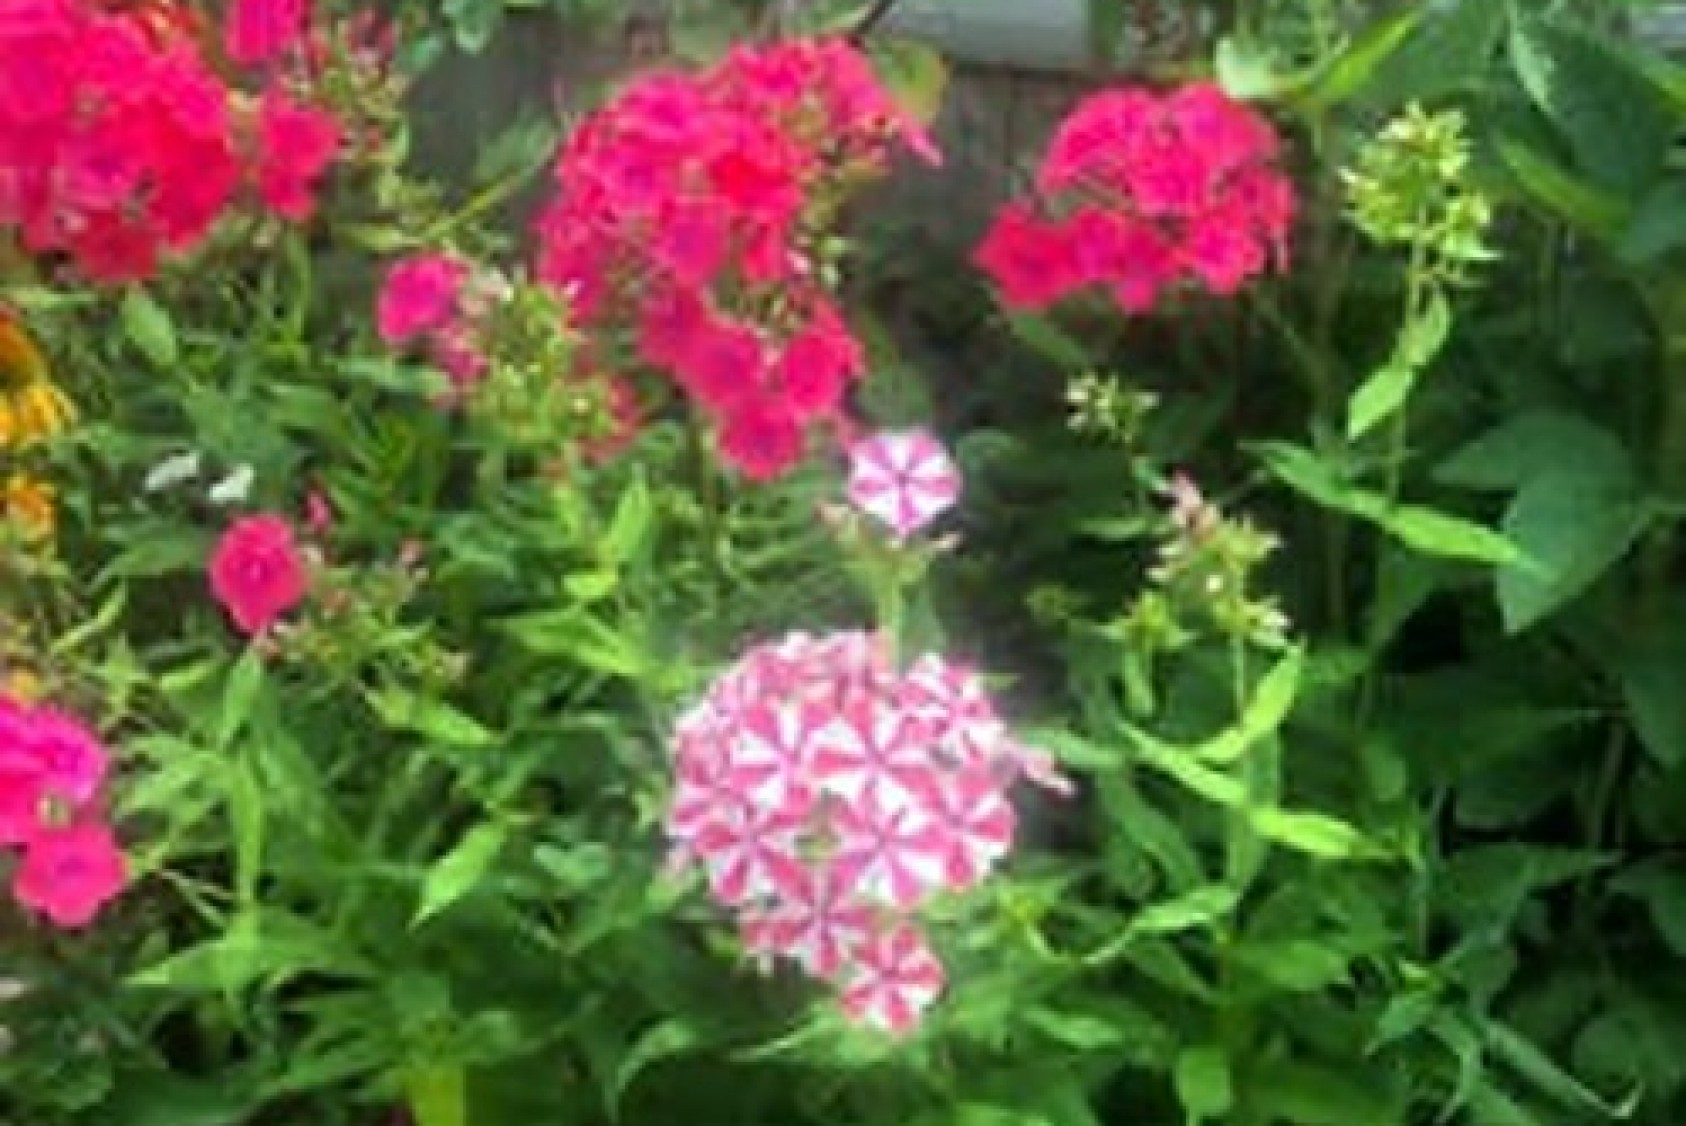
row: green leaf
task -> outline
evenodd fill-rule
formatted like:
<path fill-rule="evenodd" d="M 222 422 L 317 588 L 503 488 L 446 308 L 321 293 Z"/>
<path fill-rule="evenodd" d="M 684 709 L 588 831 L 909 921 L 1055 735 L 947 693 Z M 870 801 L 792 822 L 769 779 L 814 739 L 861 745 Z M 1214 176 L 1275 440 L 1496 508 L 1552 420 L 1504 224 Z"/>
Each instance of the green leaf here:
<path fill-rule="evenodd" d="M 1671 178 L 1653 188 L 1641 201 L 1620 238 L 1616 251 L 1624 263 L 1631 267 L 1642 267 L 1653 263 L 1686 244 L 1686 180 Z"/>
<path fill-rule="evenodd" d="M 1636 199 L 1653 181 L 1672 140 L 1673 124 L 1664 108 L 1661 92 L 1641 70 L 1629 62 L 1619 48 L 1584 27 L 1549 18 L 1526 18 L 1513 21 L 1509 51 L 1518 80 L 1538 108 L 1551 122 L 1574 155 L 1577 171 L 1629 199 Z"/>
<path fill-rule="evenodd" d="M 570 573 L 563 578 L 563 588 L 572 599 L 583 604 L 599 603 L 610 596 L 619 586 L 619 576 L 612 570 L 587 570 Z"/>
<path fill-rule="evenodd" d="M 1145 908 L 1128 924 L 1128 930 L 1137 935 L 1163 935 L 1177 933 L 1209 925 L 1233 911 L 1239 899 L 1235 889 L 1222 885 L 1207 885 L 1174 898 Z"/>
<path fill-rule="evenodd" d="M 1349 1065 L 1333 1066 L 1285 1060 L 1273 1062 L 1250 1077 L 1244 1093 L 1247 1105 L 1265 1120 L 1300 1126 L 1397 1126 L 1408 1119 L 1398 1096 L 1390 1097 L 1386 1078 Z"/>
<path fill-rule="evenodd" d="M 119 319 L 126 337 L 155 367 L 164 368 L 175 366 L 179 359 L 179 349 L 176 335 L 170 314 L 143 288 L 133 287 L 125 291 L 119 307 Z"/>
<path fill-rule="evenodd" d="M 245 1126 L 262 1110 L 259 1099 L 242 1076 L 230 1070 L 215 1078 L 137 1070 L 120 1072 L 109 1100 L 99 1106 L 100 1117 L 106 1121 L 129 1126 Z"/>
<path fill-rule="evenodd" d="M 1642 1092 L 1637 1087 L 1618 1101 L 1607 1100 L 1561 1068 L 1532 1042 L 1515 1030 L 1500 1022 L 1489 1020 L 1484 1029 L 1487 1044 L 1494 1054 L 1542 1092 L 1567 1108 L 1608 1118 L 1624 1119 L 1632 1116 Z"/>
<path fill-rule="evenodd" d="M 1274 476 L 1325 507 L 1370 521 L 1412 549 L 1427 555 L 1491 564 L 1521 563 L 1524 557 L 1517 547 L 1492 529 L 1452 515 L 1416 505 L 1389 506 L 1384 495 L 1348 485 L 1313 451 L 1284 442 L 1263 442 L 1253 446 Z"/>
<path fill-rule="evenodd" d="M 413 928 L 457 902 L 474 890 L 504 847 L 508 835 L 501 824 L 486 821 L 471 828 L 453 848 L 430 868 L 424 880 L 419 903 L 411 921 Z"/>
<path fill-rule="evenodd" d="M 1067 731 L 1053 728 L 1037 728 L 1024 731 L 1025 742 L 1049 752 L 1062 764 L 1095 771 L 1115 771 L 1127 761 L 1122 747 L 1106 747 Z"/>
<path fill-rule="evenodd" d="M 504 16 L 504 0 L 444 0 L 443 11 L 451 26 L 454 41 L 459 50 L 471 55 L 479 54 L 488 46 L 502 25 Z"/>
<path fill-rule="evenodd" d="M 1221 1048 L 1215 1045 L 1201 1045 L 1184 1050 L 1176 1061 L 1173 1079 L 1178 1098 L 1190 1118 L 1196 1121 L 1223 1116 L 1232 1108 L 1234 1097 L 1230 1070 L 1227 1058 Z"/>
<path fill-rule="evenodd" d="M 1297 100 L 1303 111 L 1311 115 L 1319 115 L 1361 93 L 1416 30 L 1426 9 L 1418 5 L 1385 18 L 1372 21 L 1352 43 L 1320 66 Z"/>
<path fill-rule="evenodd" d="M 930 126 L 939 114 L 948 86 L 949 68 L 941 53 L 929 45 L 905 38 L 891 39 L 875 37 L 872 44 L 872 60 L 882 80 L 894 99 L 918 122 Z"/>
<path fill-rule="evenodd" d="M 1373 373 L 1350 396 L 1347 413 L 1347 435 L 1349 439 L 1358 439 L 1403 407 L 1415 385 L 1418 369 L 1394 362 L 1390 362 Z"/>
<path fill-rule="evenodd" d="M 1259 835 L 1276 843 L 1312 856 L 1328 859 L 1352 859 L 1379 858 L 1387 854 L 1350 824 L 1327 815 L 1270 808 L 1252 810 L 1250 823 Z"/>
<path fill-rule="evenodd" d="M 367 700 L 383 724 L 392 729 L 414 732 L 439 745 L 470 748 L 490 746 L 497 740 L 496 734 L 472 717 L 444 701 L 424 697 L 396 685 L 388 685 L 366 693 Z"/>
<path fill-rule="evenodd" d="M 228 761 L 226 768 L 226 797 L 232 836 L 236 893 L 243 906 L 251 906 L 256 902 L 258 885 L 263 869 L 267 809 L 265 793 L 253 766 L 247 755 L 237 755 Z"/>
<path fill-rule="evenodd" d="M 464 1067 L 449 1065 L 430 1065 L 407 1069 L 404 1076 L 405 1098 L 416 1126 L 468 1126 L 467 1076 Z"/>
<path fill-rule="evenodd" d="M 637 1039 L 616 1068 L 608 1089 L 608 1098 L 612 1116 L 619 1120 L 619 1107 L 625 1092 L 637 1076 L 653 1064 L 686 1053 L 702 1043 L 702 1036 L 690 1021 L 677 1017 L 663 1020 L 644 1031 Z"/>
<path fill-rule="evenodd" d="M 969 1101 L 918 1119 L 911 1126 L 1057 1126 L 1045 1116 L 1028 1112 L 1018 1107 L 1008 1107 Z"/>
<path fill-rule="evenodd" d="M 1433 471 L 1436 481 L 1467 488 L 1512 491 L 1543 475 L 1561 469 L 1567 451 L 1572 451 L 1574 460 L 1585 459 L 1604 466 L 1620 466 L 1630 461 L 1621 441 L 1605 429 L 1577 415 L 1547 408 L 1518 414 L 1457 451 Z"/>
<path fill-rule="evenodd" d="M 129 588 L 125 585 L 117 585 L 104 601 L 98 611 L 91 617 L 78 623 L 50 640 L 50 651 L 56 655 L 67 655 L 107 633 L 116 625 L 127 605 Z"/>
<path fill-rule="evenodd" d="M 1397 48 L 1387 51 L 1362 89 L 1362 103 L 1373 106 L 1394 106 L 1410 101 L 1430 101 L 1480 85 L 1491 70 L 1490 63 L 1504 31 L 1508 15 L 1506 0 L 1454 0 L 1450 3 L 1427 6 L 1422 19 L 1413 25 L 1412 32 Z"/>
<path fill-rule="evenodd" d="M 1231 887 L 1213 884 L 1194 889 L 1174 898 L 1144 908 L 1128 923 L 1123 932 L 1084 957 L 1084 964 L 1092 966 L 1105 965 L 1122 956 L 1129 956 L 1141 946 L 1150 946 L 1156 937 L 1173 935 L 1213 924 L 1233 912 L 1239 900 L 1238 892 Z M 1168 944 L 1160 956 L 1154 954 L 1166 972 L 1179 979 L 1193 992 L 1201 992 L 1205 987 Z"/>
<path fill-rule="evenodd" d="M 1234 955 L 1240 964 L 1271 985 L 1288 992 L 1314 992 L 1349 981 L 1349 955 L 1332 944 L 1304 938 L 1265 940 L 1250 939 L 1234 947 Z"/>
<path fill-rule="evenodd" d="M 1515 137 L 1501 137 L 1495 144 L 1501 159 L 1527 194 L 1562 220 L 1607 244 L 1614 241 L 1629 222 L 1631 212 L 1622 199 L 1607 190 L 1589 183 Z"/>
<path fill-rule="evenodd" d="M 1496 577 L 1498 598 L 1507 630 L 1515 634 L 1537 623 L 1581 594 L 1627 552 L 1652 519 L 1652 510 L 1642 502 L 1632 464 L 1620 447 L 1590 444 L 1563 448 L 1558 459 L 1528 480 L 1515 494 L 1501 524 L 1507 536 L 1526 554 L 1530 565 L 1504 568 Z"/>
<path fill-rule="evenodd" d="M 1369 377 L 1352 395 L 1348 406 L 1347 433 L 1349 439 L 1357 439 L 1404 407 L 1420 373 L 1439 353 L 1449 335 L 1452 323 L 1450 306 L 1443 294 L 1436 291 L 1425 309 L 1406 324 L 1400 334 L 1393 355 L 1385 365 Z"/>
<path fill-rule="evenodd" d="M 264 685 L 265 672 L 262 658 L 255 647 L 248 647 L 232 667 L 226 680 L 215 735 L 214 747 L 219 750 L 228 748 L 251 716 Z"/>
<path fill-rule="evenodd" d="M 1259 454 L 1267 469 L 1283 483 L 1325 507 L 1358 515 L 1368 507 L 1361 499 L 1362 493 L 1343 481 L 1332 466 L 1312 450 L 1286 442 L 1271 441 L 1256 444 L 1253 448 Z"/>
<path fill-rule="evenodd" d="M 1288 651 L 1259 681 L 1248 700 L 1237 725 L 1191 750 L 1205 762 L 1220 764 L 1236 761 L 1261 740 L 1277 731 L 1285 720 L 1295 700 L 1305 663 L 1305 649 L 1296 646 Z"/>
<path fill-rule="evenodd" d="M 164 988 L 193 993 L 235 991 L 264 980 L 276 984 L 307 972 L 358 978 L 373 976 L 376 971 L 329 931 L 282 912 L 256 909 L 237 915 L 220 937 L 181 950 L 161 962 L 128 978 L 132 986 Z"/>
<path fill-rule="evenodd" d="M 1125 728 L 1125 733 L 1135 745 L 1137 760 L 1173 778 L 1193 793 L 1218 806 L 1232 809 L 1245 801 L 1245 789 L 1238 780 L 1196 760 L 1189 749 L 1164 743 L 1143 731 L 1133 728 Z"/>
<path fill-rule="evenodd" d="M 630 562 L 647 544 L 654 520 L 654 511 L 649 489 L 640 475 L 621 494 L 609 526 L 600 543 L 601 558 L 611 566 L 623 566 Z"/>
<path fill-rule="evenodd" d="M 1375 660 L 1377 655 L 1396 637 L 1405 624 L 1439 592 L 1447 587 L 1451 565 L 1429 558 L 1390 544 L 1382 548 L 1377 570 L 1377 585 L 1372 595 L 1364 638 L 1366 650 L 1359 655 L 1359 667 L 1350 669 L 1355 676 Z"/>
<path fill-rule="evenodd" d="M 1665 862 L 1653 861 L 1638 865 L 1621 875 L 1613 884 L 1614 889 L 1642 900 L 1647 905 L 1655 930 L 1677 957 L 1686 958 L 1686 868 L 1669 865 Z"/>
<path fill-rule="evenodd" d="M 520 643 L 535 654 L 568 658 L 593 671 L 630 680 L 640 679 L 648 672 L 647 663 L 631 639 L 594 615 L 574 609 L 535 612 L 506 619 L 500 625 Z"/>
<path fill-rule="evenodd" d="M 1116 1023 L 1096 1014 L 1063 1012 L 1039 1006 L 1025 1014 L 1024 1022 L 1063 1047 L 1080 1052 L 1100 1051 L 1114 1048 L 1125 1040 L 1126 1034 Z"/>
<path fill-rule="evenodd" d="M 1633 728 L 1651 756 L 1663 766 L 1678 767 L 1686 758 L 1686 674 L 1686 603 L 1676 602 L 1651 628 L 1606 647 L 1606 654 L 1620 677 L 1622 696 Z"/>
<path fill-rule="evenodd" d="M 1402 505 L 1394 509 L 1381 511 L 1375 518 L 1379 524 L 1401 542 L 1421 554 L 1493 565 L 1511 564 L 1518 572 L 1525 568 L 1526 550 L 1505 536 L 1483 525 L 1436 510 L 1414 505 Z"/>
<path fill-rule="evenodd" d="M 1259 40 L 1231 35 L 1220 40 L 1215 53 L 1215 71 L 1219 86 L 1232 98 L 1242 101 L 1275 98 L 1294 85 L 1294 76 L 1282 72 L 1278 66 L 1278 58 Z"/>
<path fill-rule="evenodd" d="M 1062 330 L 1046 317 L 1034 314 L 1015 314 L 1007 316 L 1007 322 L 1013 334 L 1033 351 L 1071 374 L 1080 374 L 1091 369 L 1093 361 L 1087 348 Z"/>
<path fill-rule="evenodd" d="M 196 529 L 177 528 L 168 530 L 155 524 L 149 524 L 130 533 L 131 544 L 116 555 L 106 564 L 95 581 L 98 586 L 117 578 L 148 578 L 183 572 L 197 572 L 202 570 L 213 545 L 211 535 Z"/>
<path fill-rule="evenodd" d="M 1203 881 L 1201 863 L 1183 825 L 1145 800 L 1129 771 L 1116 771 L 1096 779 L 1096 789 L 1111 832 L 1128 842 L 1158 865 L 1173 888 L 1191 887 Z"/>
<path fill-rule="evenodd" d="M 1470 930 L 1486 923 L 1508 925 L 1531 895 L 1608 867 L 1615 858 L 1610 854 L 1588 850 L 1505 842 L 1467 847 L 1442 860 L 1435 900 L 1440 911 Z"/>

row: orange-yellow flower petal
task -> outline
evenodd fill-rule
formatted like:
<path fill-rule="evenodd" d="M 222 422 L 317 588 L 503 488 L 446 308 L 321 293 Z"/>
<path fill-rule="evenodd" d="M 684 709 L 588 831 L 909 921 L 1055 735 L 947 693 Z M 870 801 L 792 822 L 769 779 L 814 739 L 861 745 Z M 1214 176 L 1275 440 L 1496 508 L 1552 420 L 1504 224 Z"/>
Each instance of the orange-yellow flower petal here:
<path fill-rule="evenodd" d="M 56 495 L 52 485 L 23 475 L 11 475 L 0 489 L 0 502 L 7 520 L 29 541 L 42 541 L 52 538 L 56 528 Z"/>

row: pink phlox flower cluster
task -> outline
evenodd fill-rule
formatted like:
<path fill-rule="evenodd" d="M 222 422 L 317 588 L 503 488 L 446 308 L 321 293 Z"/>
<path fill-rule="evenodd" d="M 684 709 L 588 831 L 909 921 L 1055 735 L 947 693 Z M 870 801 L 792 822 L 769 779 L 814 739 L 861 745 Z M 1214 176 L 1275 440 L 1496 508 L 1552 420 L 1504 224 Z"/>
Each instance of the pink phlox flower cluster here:
<path fill-rule="evenodd" d="M 106 9 L 93 0 L 0 0 L 0 230 L 15 230 L 30 253 L 64 255 L 91 281 L 113 283 L 149 278 L 163 257 L 186 252 L 201 242 L 248 183 L 272 212 L 300 221 L 313 209 L 315 185 L 337 152 L 339 129 L 332 114 L 271 89 L 256 105 L 227 84 L 203 57 L 188 10 Z"/>
<path fill-rule="evenodd" d="M 820 637 L 798 633 L 754 647 L 715 681 L 704 698 L 678 722 L 674 743 L 676 782 L 665 821 L 677 865 L 701 868 L 714 899 L 737 913 L 747 951 L 765 963 L 782 958 L 839 987 L 845 1011 L 857 1020 L 899 1034 L 910 1031 L 943 987 L 943 969 L 919 927 L 918 912 L 932 897 L 976 887 L 1012 848 L 1017 819 L 1007 794 L 1025 776 L 1063 792 L 1068 785 L 1044 755 L 1016 742 L 976 672 L 932 654 L 898 670 L 878 635 L 849 632 Z"/>
<path fill-rule="evenodd" d="M 897 144 L 931 152 L 929 142 L 881 87 L 864 57 L 842 40 L 791 40 L 736 48 L 717 65 L 699 72 L 655 72 L 639 79 L 582 122 L 565 143 L 555 164 L 559 193 L 540 217 L 537 277 L 567 295 L 573 317 L 606 349 L 625 346 L 644 363 L 670 377 L 715 424 L 723 458 L 752 479 L 774 478 L 800 460 L 809 431 L 838 417 L 848 385 L 864 371 L 864 354 L 825 285 L 815 251 L 824 223 L 851 185 L 883 172 Z"/>
<path fill-rule="evenodd" d="M 468 263 L 447 253 L 429 252 L 410 255 L 391 264 L 377 299 L 377 329 L 384 342 L 395 347 L 421 345 L 435 364 L 448 375 L 459 393 L 473 386 L 484 375 L 488 362 L 479 340 L 472 302 L 466 299 L 473 272 Z"/>
<path fill-rule="evenodd" d="M 84 927 L 127 882 L 127 866 L 109 828 L 101 819 L 99 808 L 109 766 L 109 754 L 94 734 L 77 718 L 50 706 L 29 704 L 11 697 L 0 697 L 0 846 L 21 847 L 23 854 L 15 872 L 12 891 L 16 901 L 64 928 Z"/>
<path fill-rule="evenodd" d="M 1130 88 L 1101 92 L 1083 100 L 1059 126 L 1035 178 L 1039 199 L 1012 200 L 1001 210 L 975 256 L 1010 307 L 1041 309 L 1081 290 L 1100 286 L 1125 313 L 1148 312 L 1177 287 L 1187 285 L 1228 296 L 1272 265 L 1284 266 L 1295 207 L 1293 184 L 1275 165 L 1281 143 L 1269 121 L 1209 83 L 1194 83 L 1163 94 Z"/>

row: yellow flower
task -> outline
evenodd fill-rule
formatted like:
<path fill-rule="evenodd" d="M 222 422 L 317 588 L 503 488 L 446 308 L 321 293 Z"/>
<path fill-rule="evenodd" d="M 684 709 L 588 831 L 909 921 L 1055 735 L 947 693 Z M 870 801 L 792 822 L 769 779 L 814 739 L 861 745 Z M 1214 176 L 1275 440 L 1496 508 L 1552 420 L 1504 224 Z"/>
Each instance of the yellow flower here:
<path fill-rule="evenodd" d="M 4 512 L 5 519 L 16 527 L 26 540 L 37 542 L 48 540 L 53 536 L 56 525 L 55 491 L 50 484 L 22 475 L 15 474 L 7 478 L 0 490 L 0 507 Z"/>
<path fill-rule="evenodd" d="M 46 360 L 16 318 L 0 306 L 0 449 L 24 446 L 60 434 L 75 418 L 74 406 L 52 380 Z"/>
<path fill-rule="evenodd" d="M 0 691 L 16 699 L 26 702 L 36 702 L 45 695 L 45 686 L 39 675 L 32 670 L 20 667 L 7 669 L 0 678 Z"/>

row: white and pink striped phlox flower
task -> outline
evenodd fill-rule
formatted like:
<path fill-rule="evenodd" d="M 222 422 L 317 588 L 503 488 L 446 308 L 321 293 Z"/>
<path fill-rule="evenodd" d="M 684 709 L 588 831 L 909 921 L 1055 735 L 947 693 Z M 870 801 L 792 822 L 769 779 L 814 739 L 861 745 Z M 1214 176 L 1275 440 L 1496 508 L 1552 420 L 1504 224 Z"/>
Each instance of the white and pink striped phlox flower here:
<path fill-rule="evenodd" d="M 898 670 L 882 637 L 859 631 L 820 636 L 797 633 L 753 647 L 718 677 L 704 697 L 678 719 L 673 737 L 674 785 L 664 820 L 676 865 L 701 869 L 712 897 L 736 913 L 746 953 L 766 967 L 783 959 L 842 988 L 844 1011 L 857 1020 L 897 1033 L 910 1031 L 942 987 L 943 970 L 918 927 L 917 915 L 933 896 L 972 889 L 1010 852 L 1017 822 L 1007 794 L 1022 776 L 1058 789 L 1069 786 L 1046 757 L 1016 743 L 976 672 L 929 654 Z"/>
<path fill-rule="evenodd" d="M 916 430 L 901 432 L 881 432 L 854 442 L 849 448 L 850 468 L 847 491 L 850 504 L 883 523 L 901 540 L 922 529 L 955 504 L 961 492 L 961 475 L 940 442 L 928 432 Z"/>

